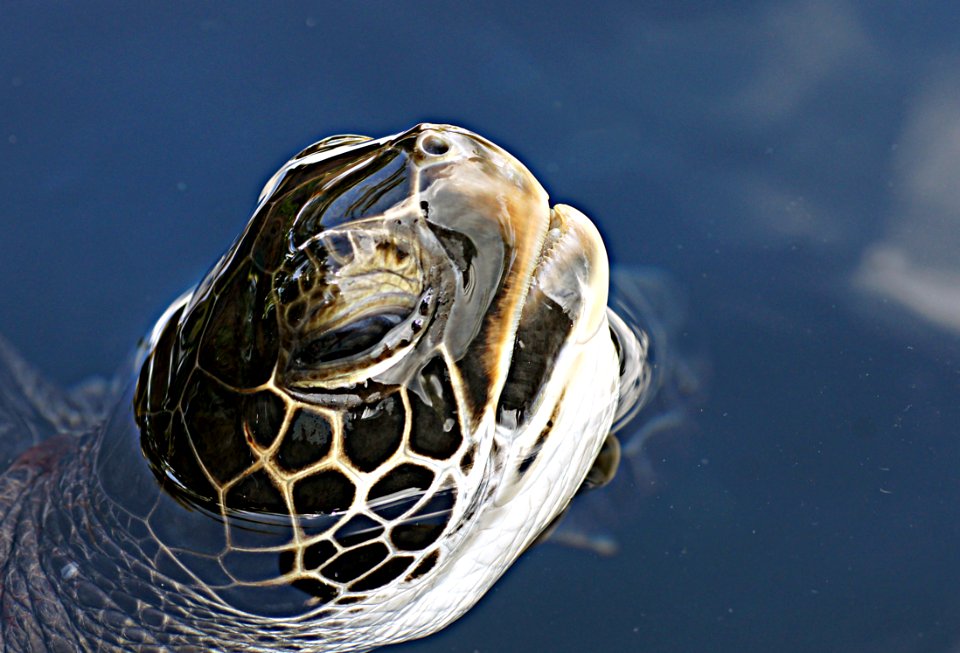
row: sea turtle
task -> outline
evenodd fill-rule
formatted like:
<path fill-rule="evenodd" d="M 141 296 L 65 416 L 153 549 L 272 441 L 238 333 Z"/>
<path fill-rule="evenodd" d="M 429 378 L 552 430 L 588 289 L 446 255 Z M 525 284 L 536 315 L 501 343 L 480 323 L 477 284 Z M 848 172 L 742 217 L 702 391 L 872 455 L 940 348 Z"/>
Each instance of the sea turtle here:
<path fill-rule="evenodd" d="M 582 486 L 602 484 L 617 466 L 614 421 L 627 419 L 641 402 L 650 381 L 646 337 L 607 308 L 609 265 L 599 233 L 587 218 L 570 206 L 554 205 L 531 173 L 500 147 L 460 127 L 424 124 L 380 140 L 350 135 L 327 138 L 301 151 L 271 178 L 246 229 L 197 287 L 169 306 L 146 340 L 125 385 L 67 395 L 46 385 L 0 342 L 0 648 L 9 651 L 138 650 L 361 651 L 434 633 L 470 609 L 520 554 L 546 532 Z"/>

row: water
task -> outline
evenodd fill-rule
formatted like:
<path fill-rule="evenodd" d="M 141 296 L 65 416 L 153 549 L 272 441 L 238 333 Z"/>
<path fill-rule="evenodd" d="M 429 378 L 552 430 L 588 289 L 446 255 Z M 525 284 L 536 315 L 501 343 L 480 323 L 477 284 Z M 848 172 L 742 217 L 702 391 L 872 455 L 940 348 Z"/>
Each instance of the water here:
<path fill-rule="evenodd" d="M 884 4 L 800 2 L 516 7 L 512 3 L 454 10 L 446 5 L 292 5 L 265 15 L 257 5 L 182 7 L 172 13 L 124 4 L 0 8 L 0 225 L 0 330 L 52 377 L 66 384 L 115 369 L 163 307 L 197 279 L 242 227 L 266 178 L 298 148 L 324 135 L 346 131 L 382 135 L 424 120 L 457 122 L 486 135 L 528 163 L 555 199 L 575 204 L 598 221 L 618 265 L 666 269 L 686 292 L 688 345 L 703 357 L 695 426 L 651 439 L 648 451 L 653 484 L 615 486 L 616 512 L 602 504 L 575 517 L 616 535 L 620 553 L 612 558 L 552 544 L 534 550 L 463 620 L 440 635 L 399 651 L 763 651 L 946 652 L 960 649 L 960 568 L 957 564 L 960 424 L 960 193 L 960 63 L 952 4 Z"/>

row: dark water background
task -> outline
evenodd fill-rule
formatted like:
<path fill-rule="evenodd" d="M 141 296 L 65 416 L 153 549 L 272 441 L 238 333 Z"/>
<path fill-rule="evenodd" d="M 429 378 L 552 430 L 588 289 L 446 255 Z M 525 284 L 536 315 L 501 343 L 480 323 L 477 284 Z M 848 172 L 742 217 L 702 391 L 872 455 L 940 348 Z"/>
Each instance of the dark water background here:
<path fill-rule="evenodd" d="M 342 131 L 386 135 L 422 120 L 460 123 L 490 137 L 528 163 L 554 198 L 577 205 L 598 222 L 618 266 L 656 265 L 685 287 L 688 323 L 703 383 L 694 425 L 650 440 L 647 457 L 654 476 L 637 485 L 626 477 L 609 492 L 616 509 L 602 503 L 576 514 L 577 523 L 616 535 L 620 549 L 613 558 L 550 543 L 529 553 L 467 617 L 440 635 L 397 651 L 745 651 L 960 652 L 960 44 L 954 3 L 867 3 L 794 1 L 767 3 L 668 2 L 451 5 L 427 2 L 282 6 L 201 4 L 145 9 L 138 3 L 0 3 L 0 330 L 50 376 L 64 383 L 114 371 L 165 305 L 201 275 L 243 227 L 263 182 L 288 156 L 319 137 Z"/>

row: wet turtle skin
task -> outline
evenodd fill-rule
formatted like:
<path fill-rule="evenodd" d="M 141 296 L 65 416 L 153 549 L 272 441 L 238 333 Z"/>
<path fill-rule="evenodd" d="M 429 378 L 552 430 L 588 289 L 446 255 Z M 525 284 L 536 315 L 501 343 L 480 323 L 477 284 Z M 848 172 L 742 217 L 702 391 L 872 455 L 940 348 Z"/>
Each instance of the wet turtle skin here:
<path fill-rule="evenodd" d="M 601 484 L 617 465 L 609 432 L 615 417 L 632 414 L 649 384 L 645 339 L 606 308 L 608 271 L 603 244 L 590 221 L 570 207 L 549 205 L 545 191 L 522 165 L 496 145 L 461 128 L 425 124 L 389 138 L 341 136 L 326 139 L 300 152 L 269 181 L 245 231 L 196 288 L 167 309 L 138 359 L 137 381 L 120 392 L 101 423 L 98 411 L 22 381 L 7 382 L 0 420 L 13 424 L 3 450 L 13 462 L 0 478 L 0 637 L 4 650 L 206 650 L 359 651 L 430 634 L 464 613 L 562 512 L 580 486 Z M 35 413 L 72 416 L 72 429 Z M 21 371 L 11 353 L 0 371 Z"/>

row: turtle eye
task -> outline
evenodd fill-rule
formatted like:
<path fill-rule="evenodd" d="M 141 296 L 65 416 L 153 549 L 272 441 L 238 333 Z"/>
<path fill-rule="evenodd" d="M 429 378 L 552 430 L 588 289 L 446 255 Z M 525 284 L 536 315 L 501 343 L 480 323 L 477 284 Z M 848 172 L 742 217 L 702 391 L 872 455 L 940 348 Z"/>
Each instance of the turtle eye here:
<path fill-rule="evenodd" d="M 293 352 L 292 359 L 297 367 L 311 367 L 356 356 L 369 350 L 382 341 L 387 334 L 403 320 L 405 316 L 398 313 L 388 312 L 362 317 L 347 324 L 323 333 L 298 345 Z"/>

